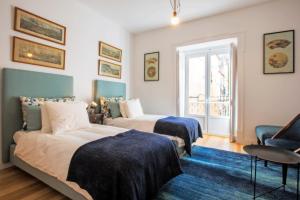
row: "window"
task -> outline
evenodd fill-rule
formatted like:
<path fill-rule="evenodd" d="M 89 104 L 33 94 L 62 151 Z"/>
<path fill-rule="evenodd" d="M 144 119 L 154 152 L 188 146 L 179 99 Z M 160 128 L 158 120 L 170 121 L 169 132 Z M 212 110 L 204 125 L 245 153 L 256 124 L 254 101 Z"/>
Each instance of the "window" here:
<path fill-rule="evenodd" d="M 230 111 L 230 54 L 228 49 L 217 49 L 213 50 L 210 50 L 206 52 L 194 53 L 186 56 L 186 60 L 187 82 L 187 93 L 186 114 L 199 116 L 206 115 L 217 117 L 229 117 Z"/>
<path fill-rule="evenodd" d="M 237 40 L 236 38 L 227 38 L 229 39 L 219 40 L 209 42 L 178 47 L 179 68 L 178 75 L 179 79 L 178 86 L 178 95 L 179 99 L 178 110 L 181 116 L 193 117 L 199 120 L 203 131 L 215 135 L 229 136 L 235 130 L 234 123 L 237 122 L 231 120 L 232 115 L 236 120 L 236 103 L 237 91 L 236 80 L 232 80 L 232 73 L 236 73 L 235 63 Z M 232 86 L 234 89 L 234 96 L 232 96 Z"/>
<path fill-rule="evenodd" d="M 188 114 L 195 115 L 205 115 L 206 111 L 205 101 L 206 89 L 206 85 L 205 81 L 206 71 L 205 64 L 206 66 L 206 60 L 205 56 L 202 56 L 198 57 L 193 57 L 189 59 L 188 60 L 188 91 Z"/>
<path fill-rule="evenodd" d="M 229 117 L 230 111 L 230 84 L 229 86 L 230 80 L 230 57 L 229 52 L 226 52 L 222 53 L 217 53 L 211 54 L 209 55 L 210 63 L 210 80 L 209 104 L 210 108 L 209 108 L 211 117 L 212 116 L 221 117 L 221 116 L 225 117 Z"/>

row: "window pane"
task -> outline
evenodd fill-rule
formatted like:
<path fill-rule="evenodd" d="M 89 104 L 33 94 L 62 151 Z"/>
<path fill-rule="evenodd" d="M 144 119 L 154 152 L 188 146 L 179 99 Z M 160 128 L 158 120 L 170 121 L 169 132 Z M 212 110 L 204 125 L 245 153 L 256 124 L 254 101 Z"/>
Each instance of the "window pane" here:
<path fill-rule="evenodd" d="M 224 53 L 220 54 L 214 54 L 210 56 L 210 91 L 209 103 L 210 113 L 211 116 L 229 116 L 229 112 L 230 104 L 229 105 L 230 97 L 229 95 L 230 91 L 229 83 L 230 77 L 229 73 L 230 67 L 230 57 L 228 53 Z"/>
<path fill-rule="evenodd" d="M 210 102 L 209 107 L 210 105 L 210 116 L 217 116 L 215 117 L 222 116 L 229 116 L 229 110 L 230 106 L 229 102 Z"/>
<path fill-rule="evenodd" d="M 189 114 L 199 115 L 203 115 L 206 113 L 205 110 L 205 86 L 205 58 L 204 56 L 202 57 L 189 58 L 188 68 L 189 74 L 188 73 L 189 78 L 188 103 L 188 110 Z"/>

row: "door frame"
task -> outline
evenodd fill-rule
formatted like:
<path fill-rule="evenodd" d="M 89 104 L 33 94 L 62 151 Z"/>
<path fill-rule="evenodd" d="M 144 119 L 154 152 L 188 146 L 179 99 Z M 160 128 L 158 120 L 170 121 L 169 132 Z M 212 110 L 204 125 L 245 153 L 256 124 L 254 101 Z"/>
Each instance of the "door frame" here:
<path fill-rule="evenodd" d="M 174 84 L 175 84 L 173 97 L 176 99 L 176 108 L 174 112 L 179 116 L 183 116 L 184 111 L 183 106 L 184 105 L 182 97 L 183 89 L 181 85 L 184 80 L 184 74 L 183 69 L 184 63 L 184 59 L 181 59 L 186 50 L 187 47 L 198 46 L 205 46 L 203 45 L 219 42 L 223 44 L 231 44 L 235 46 L 236 50 L 236 58 L 235 62 L 236 66 L 236 75 L 235 79 L 236 85 L 235 84 L 236 90 L 236 114 L 234 119 L 236 122 L 236 128 L 234 133 L 236 141 L 242 144 L 250 143 L 254 141 L 246 134 L 245 129 L 245 115 L 244 111 L 245 101 L 244 103 L 245 97 L 244 98 L 245 90 L 245 80 L 244 78 L 245 68 L 244 64 L 245 60 L 246 32 L 230 32 L 225 34 L 223 33 L 218 33 L 209 37 L 205 36 L 201 36 L 186 40 L 179 41 L 172 44 L 173 59 L 171 64 L 176 66 Z"/>
<path fill-rule="evenodd" d="M 206 48 L 190 51 L 185 52 L 185 57 L 184 55 L 185 62 L 184 66 L 185 74 L 185 92 L 184 97 L 185 95 L 184 102 L 184 116 L 194 117 L 196 118 L 200 118 L 204 121 L 205 127 L 204 131 L 208 133 L 209 125 L 209 119 L 227 119 L 229 124 L 230 124 L 230 114 L 227 118 L 227 116 L 210 116 L 210 85 L 211 87 L 210 81 L 210 77 L 209 79 L 211 72 L 211 65 L 210 56 L 215 54 L 222 53 L 229 53 L 230 55 L 230 45 L 223 45 L 221 46 L 217 46 L 209 48 Z M 189 107 L 188 104 L 189 78 L 189 59 L 193 58 L 197 58 L 195 57 L 205 57 L 205 77 L 206 75 L 205 82 L 205 114 L 203 115 L 192 114 L 188 114 Z M 231 99 L 232 94 L 231 83 L 232 72 L 233 74 L 232 64 L 230 64 L 229 67 L 229 85 L 228 83 L 230 97 L 229 98 L 229 106 L 231 106 L 230 102 L 232 98 Z"/>

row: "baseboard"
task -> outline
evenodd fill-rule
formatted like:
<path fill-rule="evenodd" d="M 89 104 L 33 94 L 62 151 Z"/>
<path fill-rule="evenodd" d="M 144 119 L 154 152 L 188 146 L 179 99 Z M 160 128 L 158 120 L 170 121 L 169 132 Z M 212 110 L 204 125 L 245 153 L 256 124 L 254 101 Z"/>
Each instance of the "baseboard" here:
<path fill-rule="evenodd" d="M 229 138 L 229 135 L 227 134 L 217 134 L 206 132 L 204 132 L 203 135 L 216 136 L 216 137 Z"/>
<path fill-rule="evenodd" d="M 0 163 L 0 170 L 11 167 L 13 165 L 11 163 L 7 163 L 3 164 L 5 163 Z"/>
<path fill-rule="evenodd" d="M 236 140 L 237 143 L 244 145 L 257 144 L 257 141 L 255 139 L 251 139 L 239 138 L 239 136 Z"/>

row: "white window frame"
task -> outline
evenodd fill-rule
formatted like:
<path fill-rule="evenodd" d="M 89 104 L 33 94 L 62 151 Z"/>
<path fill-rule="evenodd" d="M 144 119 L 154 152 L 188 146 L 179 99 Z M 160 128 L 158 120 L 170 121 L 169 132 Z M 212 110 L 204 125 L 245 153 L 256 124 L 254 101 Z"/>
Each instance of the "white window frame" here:
<path fill-rule="evenodd" d="M 203 115 L 191 114 L 188 113 L 189 109 L 189 59 L 191 58 L 204 56 L 205 58 L 205 71 L 206 77 L 209 77 L 211 68 L 210 65 L 210 55 L 221 53 L 229 53 L 230 55 L 230 46 L 228 45 L 219 46 L 211 48 L 195 50 L 196 51 L 190 51 L 184 52 L 185 58 L 185 86 L 184 111 L 184 115 L 187 116 L 199 118 L 225 118 L 227 119 L 231 117 L 229 116 L 210 116 L 209 100 L 210 88 L 210 84 L 208 84 L 208 79 L 205 80 L 205 114 Z M 230 69 L 229 81 L 230 80 L 231 80 L 232 69 Z M 229 82 L 229 86 L 230 96 L 231 94 L 231 85 Z"/>

